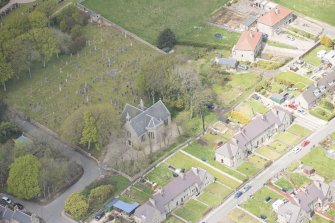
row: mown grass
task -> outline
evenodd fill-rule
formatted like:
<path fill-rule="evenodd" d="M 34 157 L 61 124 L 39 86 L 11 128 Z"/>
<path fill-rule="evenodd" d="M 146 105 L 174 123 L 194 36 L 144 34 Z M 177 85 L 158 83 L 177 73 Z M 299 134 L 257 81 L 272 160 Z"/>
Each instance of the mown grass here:
<path fill-rule="evenodd" d="M 203 216 L 206 212 L 209 207 L 193 199 L 192 199 L 189 201 L 184 205 L 180 208 L 175 211 L 174 213 L 189 222 L 195 223 L 199 221 Z"/>

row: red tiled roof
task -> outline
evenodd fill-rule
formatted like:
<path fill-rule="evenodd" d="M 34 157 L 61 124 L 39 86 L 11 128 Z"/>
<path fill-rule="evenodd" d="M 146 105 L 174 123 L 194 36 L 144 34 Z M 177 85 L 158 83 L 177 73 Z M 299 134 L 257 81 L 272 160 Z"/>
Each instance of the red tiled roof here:
<path fill-rule="evenodd" d="M 261 40 L 262 38 L 262 34 L 261 32 L 245 31 L 243 31 L 235 47 L 235 50 L 247 50 L 254 51 Z"/>
<path fill-rule="evenodd" d="M 277 6 L 277 7 L 268 12 L 264 15 L 258 19 L 258 22 L 264 24 L 268 26 L 273 26 L 285 18 L 294 11 L 291 10 L 281 6 Z"/>

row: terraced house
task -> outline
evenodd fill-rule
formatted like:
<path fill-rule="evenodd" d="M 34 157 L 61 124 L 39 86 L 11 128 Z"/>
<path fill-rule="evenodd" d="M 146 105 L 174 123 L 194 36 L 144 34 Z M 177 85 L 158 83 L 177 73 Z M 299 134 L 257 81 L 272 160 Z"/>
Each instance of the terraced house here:
<path fill-rule="evenodd" d="M 127 103 L 121 115 L 121 120 L 123 124 L 124 128 L 126 132 L 127 144 L 129 146 L 135 146 L 147 145 L 150 143 L 154 144 L 158 143 L 162 141 L 169 136 L 168 129 L 171 123 L 171 115 L 170 113 L 162 101 L 160 100 L 148 108 L 145 107 L 141 99 L 140 105 L 136 107 L 128 104 Z"/>
<path fill-rule="evenodd" d="M 249 124 L 240 129 L 240 131 L 230 140 L 217 149 L 215 153 L 215 157 L 216 161 L 228 166 L 235 168 L 242 163 L 245 158 L 256 148 L 269 139 L 278 132 L 285 131 L 291 124 L 293 120 L 291 113 L 279 107 L 275 107 L 265 114 L 256 116 Z"/>
<path fill-rule="evenodd" d="M 191 198 L 201 193 L 204 188 L 215 181 L 215 178 L 205 170 L 201 168 L 193 167 L 184 174 L 181 174 L 176 178 L 153 195 L 153 197 L 148 201 L 135 210 L 134 216 L 137 223 L 158 223 L 163 221 L 166 219 L 166 215 L 172 211 L 179 206 L 183 204 Z"/>

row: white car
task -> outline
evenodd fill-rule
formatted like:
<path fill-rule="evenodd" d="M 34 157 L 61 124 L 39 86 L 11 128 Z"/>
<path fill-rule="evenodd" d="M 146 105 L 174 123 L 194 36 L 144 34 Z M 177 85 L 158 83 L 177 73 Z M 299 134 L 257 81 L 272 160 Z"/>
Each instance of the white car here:
<path fill-rule="evenodd" d="M 8 204 L 11 204 L 12 203 L 11 199 L 7 198 L 9 197 L 3 196 L 4 197 L 0 198 Z"/>
<path fill-rule="evenodd" d="M 292 151 L 295 153 L 297 153 L 301 151 L 301 148 L 299 147 L 295 147 Z"/>

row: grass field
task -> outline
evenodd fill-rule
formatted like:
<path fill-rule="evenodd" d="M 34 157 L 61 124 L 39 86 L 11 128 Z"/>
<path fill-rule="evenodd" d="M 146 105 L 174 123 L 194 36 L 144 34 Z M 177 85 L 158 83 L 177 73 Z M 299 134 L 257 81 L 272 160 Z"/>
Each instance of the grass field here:
<path fill-rule="evenodd" d="M 301 90 L 306 87 L 312 83 L 313 83 L 312 81 L 302 76 L 292 72 L 284 72 L 280 73 L 275 77 L 276 81 L 281 82 L 292 84 L 297 88 Z"/>
<path fill-rule="evenodd" d="M 274 138 L 283 143 L 287 145 L 295 145 L 299 142 L 301 138 L 298 136 L 291 133 L 287 131 L 285 132 L 281 132 L 275 135 Z"/>
<path fill-rule="evenodd" d="M 237 167 L 237 170 L 243 173 L 248 176 L 252 176 L 265 167 L 267 161 L 260 157 L 252 154 L 253 155 L 249 155 L 241 165 Z"/>
<path fill-rule="evenodd" d="M 237 188 L 240 184 L 239 182 L 234 180 L 231 178 L 224 175 L 212 168 L 207 166 L 204 164 L 180 152 L 177 152 L 174 156 L 170 157 L 166 162 L 172 165 L 177 168 L 184 168 L 188 170 L 192 167 L 198 167 L 202 168 L 206 170 L 215 177 L 221 182 L 228 186 L 232 188 Z"/>
<path fill-rule="evenodd" d="M 236 208 L 229 212 L 229 213 L 227 217 L 230 221 L 228 222 L 235 223 L 260 223 L 261 221 L 256 220 L 256 219 L 247 213 L 237 208 Z"/>
<path fill-rule="evenodd" d="M 246 101 L 242 102 L 242 103 L 234 109 L 237 111 L 238 111 L 247 116 L 251 119 L 252 118 L 256 115 L 259 114 L 263 114 L 269 111 L 269 109 L 264 105 L 256 100 L 251 98 Z"/>
<path fill-rule="evenodd" d="M 295 124 L 293 125 L 288 129 L 286 130 L 289 132 L 302 137 L 306 137 L 310 135 L 312 133 L 311 130 L 305 128 L 299 125 Z"/>
<path fill-rule="evenodd" d="M 227 81 L 222 84 L 214 84 L 213 87 L 214 92 L 217 94 L 218 99 L 222 104 L 227 106 L 235 102 L 238 98 L 240 96 L 249 89 L 253 87 L 260 80 L 260 76 L 256 74 L 252 73 L 242 73 L 238 74 L 233 74 L 229 76 L 230 80 Z"/>
<path fill-rule="evenodd" d="M 132 1 L 116 0 L 112 1 L 102 0 L 87 0 L 82 3 L 87 7 L 93 9 L 103 16 L 117 24 L 134 33 L 151 43 L 155 44 L 159 33 L 166 28 L 170 28 L 175 32 L 178 42 L 190 38 L 191 35 L 197 35 L 195 32 L 205 19 L 215 10 L 228 1 L 226 0 L 210 0 L 206 1 L 198 0 L 184 0 L 182 3 L 177 0 L 164 1 L 152 0 L 144 0 Z M 195 38 L 203 38 L 200 35 Z M 205 31 L 203 35 L 210 31 Z M 212 33 L 208 34 L 213 37 Z"/>
<path fill-rule="evenodd" d="M 298 188 L 300 188 L 302 186 L 306 186 L 310 184 L 311 182 L 311 180 L 304 175 L 300 173 L 290 173 L 289 176 L 293 184 Z"/>
<path fill-rule="evenodd" d="M 295 1 L 289 0 L 274 0 L 274 3 L 275 2 L 286 7 L 298 12 L 310 17 L 317 19 L 335 26 L 335 12 L 334 14 L 335 1 L 331 0 L 293 0 Z"/>
<path fill-rule="evenodd" d="M 244 180 L 247 178 L 243 175 L 234 170 L 227 167 L 214 160 L 215 154 L 215 149 L 211 147 L 207 146 L 202 146 L 196 143 L 194 143 L 184 149 L 186 152 L 200 159 L 206 160 L 206 162 L 219 169 L 236 178 L 243 181 Z"/>
<path fill-rule="evenodd" d="M 62 56 L 58 59 L 54 58 L 49 61 L 46 68 L 43 68 L 40 63 L 34 65 L 32 69 L 32 78 L 26 77 L 21 77 L 20 80 L 14 80 L 8 84 L 6 98 L 10 105 L 25 113 L 27 116 L 31 117 L 40 123 L 56 131 L 60 128 L 65 119 L 82 106 L 114 102 L 117 109 L 121 112 L 125 103 L 138 103 L 139 98 L 132 91 L 134 88 L 132 83 L 135 77 L 144 63 L 159 55 L 154 50 L 129 38 L 125 39 L 122 33 L 112 28 L 98 28 L 89 24 L 84 30 L 90 43 L 77 55 L 72 56 Z M 88 103 L 83 92 L 85 84 L 87 82 L 88 90 Z M 111 58 L 111 67 L 108 67 L 107 58 Z M 115 75 L 110 75 L 111 70 L 115 71 Z M 62 90 L 58 90 L 61 84 Z"/>
<path fill-rule="evenodd" d="M 158 166 L 147 175 L 144 177 L 146 178 L 152 182 L 154 182 L 161 186 L 163 186 L 167 184 L 173 177 L 172 175 L 172 171 L 168 169 L 167 165 L 164 163 L 162 163 Z"/>
<path fill-rule="evenodd" d="M 324 149 L 320 148 L 316 148 L 308 154 L 302 158 L 302 162 L 306 165 L 310 166 L 314 168 L 318 174 L 324 177 L 328 180 L 330 180 L 335 179 L 335 160 L 330 158 L 326 156 L 325 152 L 326 152 Z"/>
<path fill-rule="evenodd" d="M 275 182 L 275 186 L 276 184 L 279 188 L 288 190 L 293 189 L 294 189 L 293 185 L 287 180 L 285 178 L 281 177 L 280 179 Z"/>
<path fill-rule="evenodd" d="M 221 203 L 221 199 L 217 196 L 213 194 L 208 192 L 205 192 L 203 193 L 196 199 L 212 207 L 214 207 L 220 204 Z"/>
<path fill-rule="evenodd" d="M 189 222 L 196 223 L 201 219 L 206 212 L 209 207 L 193 199 L 192 199 L 189 201 L 184 205 L 180 208 L 175 211 L 174 213 Z"/>
<path fill-rule="evenodd" d="M 318 46 L 311 51 L 305 56 L 303 58 L 304 61 L 311 64 L 315 66 L 319 66 L 321 63 L 321 59 L 317 57 L 317 52 L 321 50 L 328 50 L 330 49 L 322 45 L 320 45 Z"/>
<path fill-rule="evenodd" d="M 272 210 L 272 203 L 278 199 L 282 199 L 282 197 L 278 194 L 272 191 L 267 188 L 262 188 L 262 189 L 255 193 L 253 198 L 248 199 L 247 202 L 242 205 L 242 207 L 259 217 L 261 216 L 259 215 L 266 215 L 268 223 L 275 223 L 277 218 L 277 214 L 273 211 Z M 271 198 L 270 202 L 266 203 L 265 200 L 267 197 L 271 197 Z"/>

